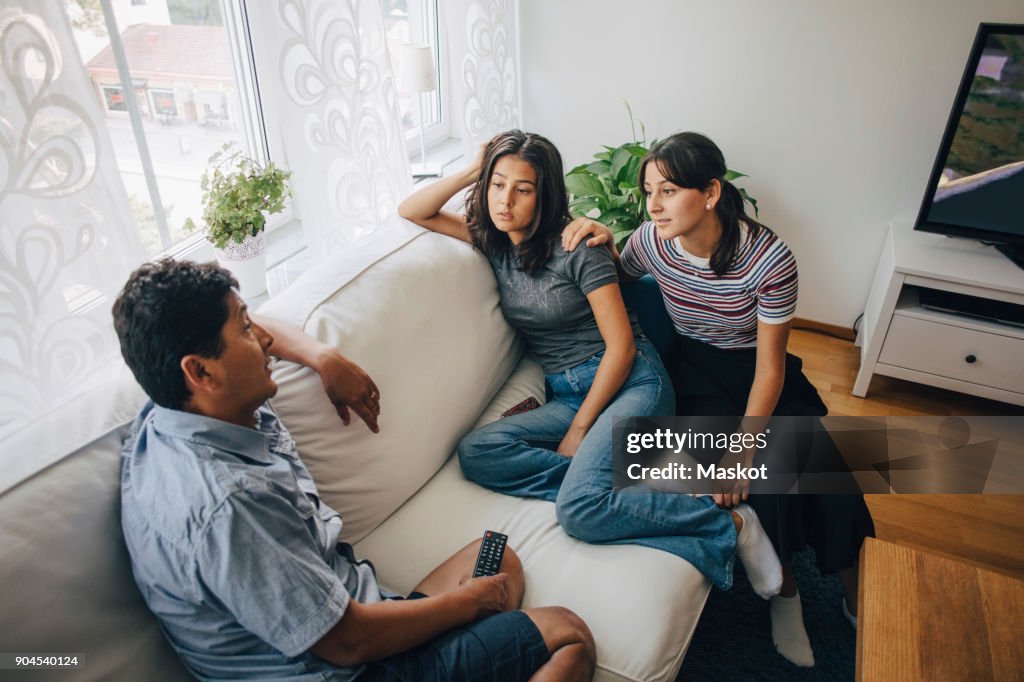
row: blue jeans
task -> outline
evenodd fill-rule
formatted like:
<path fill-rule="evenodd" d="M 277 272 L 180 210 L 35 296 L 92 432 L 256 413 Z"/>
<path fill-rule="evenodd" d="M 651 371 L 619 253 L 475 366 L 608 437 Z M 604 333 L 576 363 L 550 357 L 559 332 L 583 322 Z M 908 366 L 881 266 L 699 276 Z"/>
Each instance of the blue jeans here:
<path fill-rule="evenodd" d="M 547 403 L 534 410 L 498 420 L 467 435 L 457 447 L 462 470 L 468 479 L 497 492 L 524 497 L 534 497 L 555 502 L 558 521 L 568 534 L 585 542 L 601 544 L 637 544 L 666 551 L 685 559 L 721 589 L 728 589 L 732 582 L 732 564 L 736 543 L 736 529 L 729 513 L 715 506 L 711 498 L 655 491 L 642 484 L 617 491 L 612 488 L 612 422 L 615 417 L 671 415 L 674 411 L 675 398 L 670 379 L 651 342 L 640 338 L 631 373 L 582 440 L 574 457 L 561 456 L 556 450 L 593 383 L 602 355 L 595 356 L 568 370 L 545 376 Z"/>

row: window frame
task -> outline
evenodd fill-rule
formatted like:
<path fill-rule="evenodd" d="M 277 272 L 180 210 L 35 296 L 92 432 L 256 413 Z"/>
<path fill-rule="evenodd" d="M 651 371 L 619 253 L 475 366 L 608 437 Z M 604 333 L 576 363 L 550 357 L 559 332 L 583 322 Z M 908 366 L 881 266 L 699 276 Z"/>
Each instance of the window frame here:
<path fill-rule="evenodd" d="M 424 140 L 429 157 L 429 148 L 449 138 L 451 134 L 448 75 L 447 46 L 439 13 L 438 0 L 408 0 L 409 35 L 411 43 L 429 44 L 433 49 L 435 66 L 438 82 L 438 89 L 429 95 L 428 101 L 436 108 L 438 119 L 424 127 Z M 419 127 L 415 126 L 410 130 L 403 131 L 410 160 L 419 157 Z M 418 8 L 414 11 L 411 6 L 415 3 Z M 415 16 L 418 22 L 412 22 Z"/>
<path fill-rule="evenodd" d="M 221 0 L 223 24 L 232 58 L 232 68 L 239 106 L 238 118 L 239 144 L 245 152 L 263 164 L 270 158 L 271 143 L 268 136 L 260 100 L 246 0 Z M 145 152 L 136 133 L 135 139 L 160 232 L 162 249 L 158 256 L 186 256 L 203 247 L 205 239 L 200 232 L 176 241 L 170 235 L 170 228 L 164 214 L 163 199 L 155 163 L 149 153 L 150 139 L 143 133 Z M 134 97 L 125 96 L 128 87 L 135 87 L 132 81 L 127 87 L 119 67 L 115 83 L 98 83 L 102 102 L 108 114 L 139 119 L 158 116 L 153 89 L 147 88 L 142 95 L 136 88 Z M 119 26 L 110 0 L 100 0 L 107 25 L 107 34 L 112 48 L 117 44 L 115 54 L 125 52 L 120 32 L 128 28 Z M 290 204 L 282 212 L 270 217 L 265 225 L 268 232 L 292 221 L 295 217 Z M 121 91 L 124 102 L 124 110 L 110 108 L 106 89 Z M 180 116 L 180 106 L 173 88 L 158 88 L 155 90 L 171 92 Z M 131 81 L 130 66 L 126 64 L 126 70 Z M 154 197 L 158 198 L 161 205 L 156 207 Z"/>

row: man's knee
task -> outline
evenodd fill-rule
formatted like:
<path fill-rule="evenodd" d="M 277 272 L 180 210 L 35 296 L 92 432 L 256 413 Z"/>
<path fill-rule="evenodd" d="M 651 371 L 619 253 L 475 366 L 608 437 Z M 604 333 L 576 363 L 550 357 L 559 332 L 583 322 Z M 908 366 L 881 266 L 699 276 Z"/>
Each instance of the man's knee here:
<path fill-rule="evenodd" d="M 563 648 L 577 645 L 591 667 L 596 663 L 596 646 L 591 631 L 584 621 L 574 612 L 567 608 L 559 606 L 550 606 L 527 609 L 523 611 L 534 622 L 541 634 L 550 653 L 553 654 Z"/>
<path fill-rule="evenodd" d="M 507 597 L 505 606 L 505 610 L 509 611 L 518 609 L 520 607 L 525 590 L 525 579 L 521 561 L 515 551 L 510 547 L 506 546 L 500 567 L 500 571 L 509 575 L 511 580 L 511 585 L 507 592 Z"/>

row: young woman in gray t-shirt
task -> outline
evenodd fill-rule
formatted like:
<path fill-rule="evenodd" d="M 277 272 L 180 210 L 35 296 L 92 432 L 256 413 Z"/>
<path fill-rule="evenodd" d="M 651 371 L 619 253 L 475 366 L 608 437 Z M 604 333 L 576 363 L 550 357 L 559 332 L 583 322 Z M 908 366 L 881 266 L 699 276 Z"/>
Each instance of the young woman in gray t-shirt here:
<path fill-rule="evenodd" d="M 673 414 L 675 398 L 671 382 L 654 348 L 631 321 L 622 299 L 612 254 L 606 249 L 580 249 L 566 253 L 561 244 L 562 229 L 571 222 L 560 154 L 551 142 L 541 136 L 514 130 L 499 134 L 480 149 L 470 166 L 412 194 L 399 207 L 399 214 L 425 228 L 473 244 L 487 257 L 495 272 L 504 316 L 526 339 L 529 350 L 545 372 L 546 404 L 492 423 L 467 435 L 458 446 L 460 463 L 467 478 L 498 492 L 555 501 L 558 520 L 569 535 L 591 543 L 634 543 L 667 551 L 689 561 L 722 590 L 732 586 L 732 559 L 737 551 L 757 592 L 766 599 L 778 592 L 782 580 L 779 560 L 752 510 L 744 504 L 731 510 L 719 509 L 709 497 L 668 494 L 641 487 L 620 493 L 612 485 L 612 418 Z M 447 201 L 468 187 L 465 216 L 442 210 Z M 666 527 L 678 528 L 678 534 L 666 536 Z"/>

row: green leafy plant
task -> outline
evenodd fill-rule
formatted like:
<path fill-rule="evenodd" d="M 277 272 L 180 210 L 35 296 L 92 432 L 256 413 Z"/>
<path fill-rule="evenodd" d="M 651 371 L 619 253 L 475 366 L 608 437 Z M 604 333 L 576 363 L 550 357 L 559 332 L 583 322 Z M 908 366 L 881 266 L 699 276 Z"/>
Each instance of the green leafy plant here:
<path fill-rule="evenodd" d="M 638 175 L 642 159 L 657 141 L 646 144 L 644 126 L 640 122 L 641 136 L 637 139 L 635 123 L 628 102 L 626 105 L 634 140 L 616 147 L 604 146 L 604 150 L 594 155 L 595 161 L 577 166 L 568 171 L 565 178 L 567 189 L 570 194 L 570 213 L 575 217 L 587 216 L 599 221 L 608 227 L 613 233 L 617 247 L 621 249 L 633 231 L 649 218 L 643 193 L 638 183 Z M 750 204 L 757 216 L 757 202 L 744 189 L 738 188 L 743 199 Z M 731 181 L 748 176 L 740 172 L 728 170 L 724 179 Z"/>
<path fill-rule="evenodd" d="M 217 249 L 223 249 L 231 242 L 242 243 L 247 236 L 256 236 L 265 228 L 266 214 L 280 213 L 291 194 L 287 183 L 292 173 L 277 167 L 270 160 L 263 166 L 237 150 L 232 150 L 233 143 L 228 142 L 208 159 L 209 166 L 201 178 L 203 212 L 202 219 L 205 225 L 205 236 Z M 197 227 L 190 217 L 185 222 L 185 228 L 192 231 Z"/>

